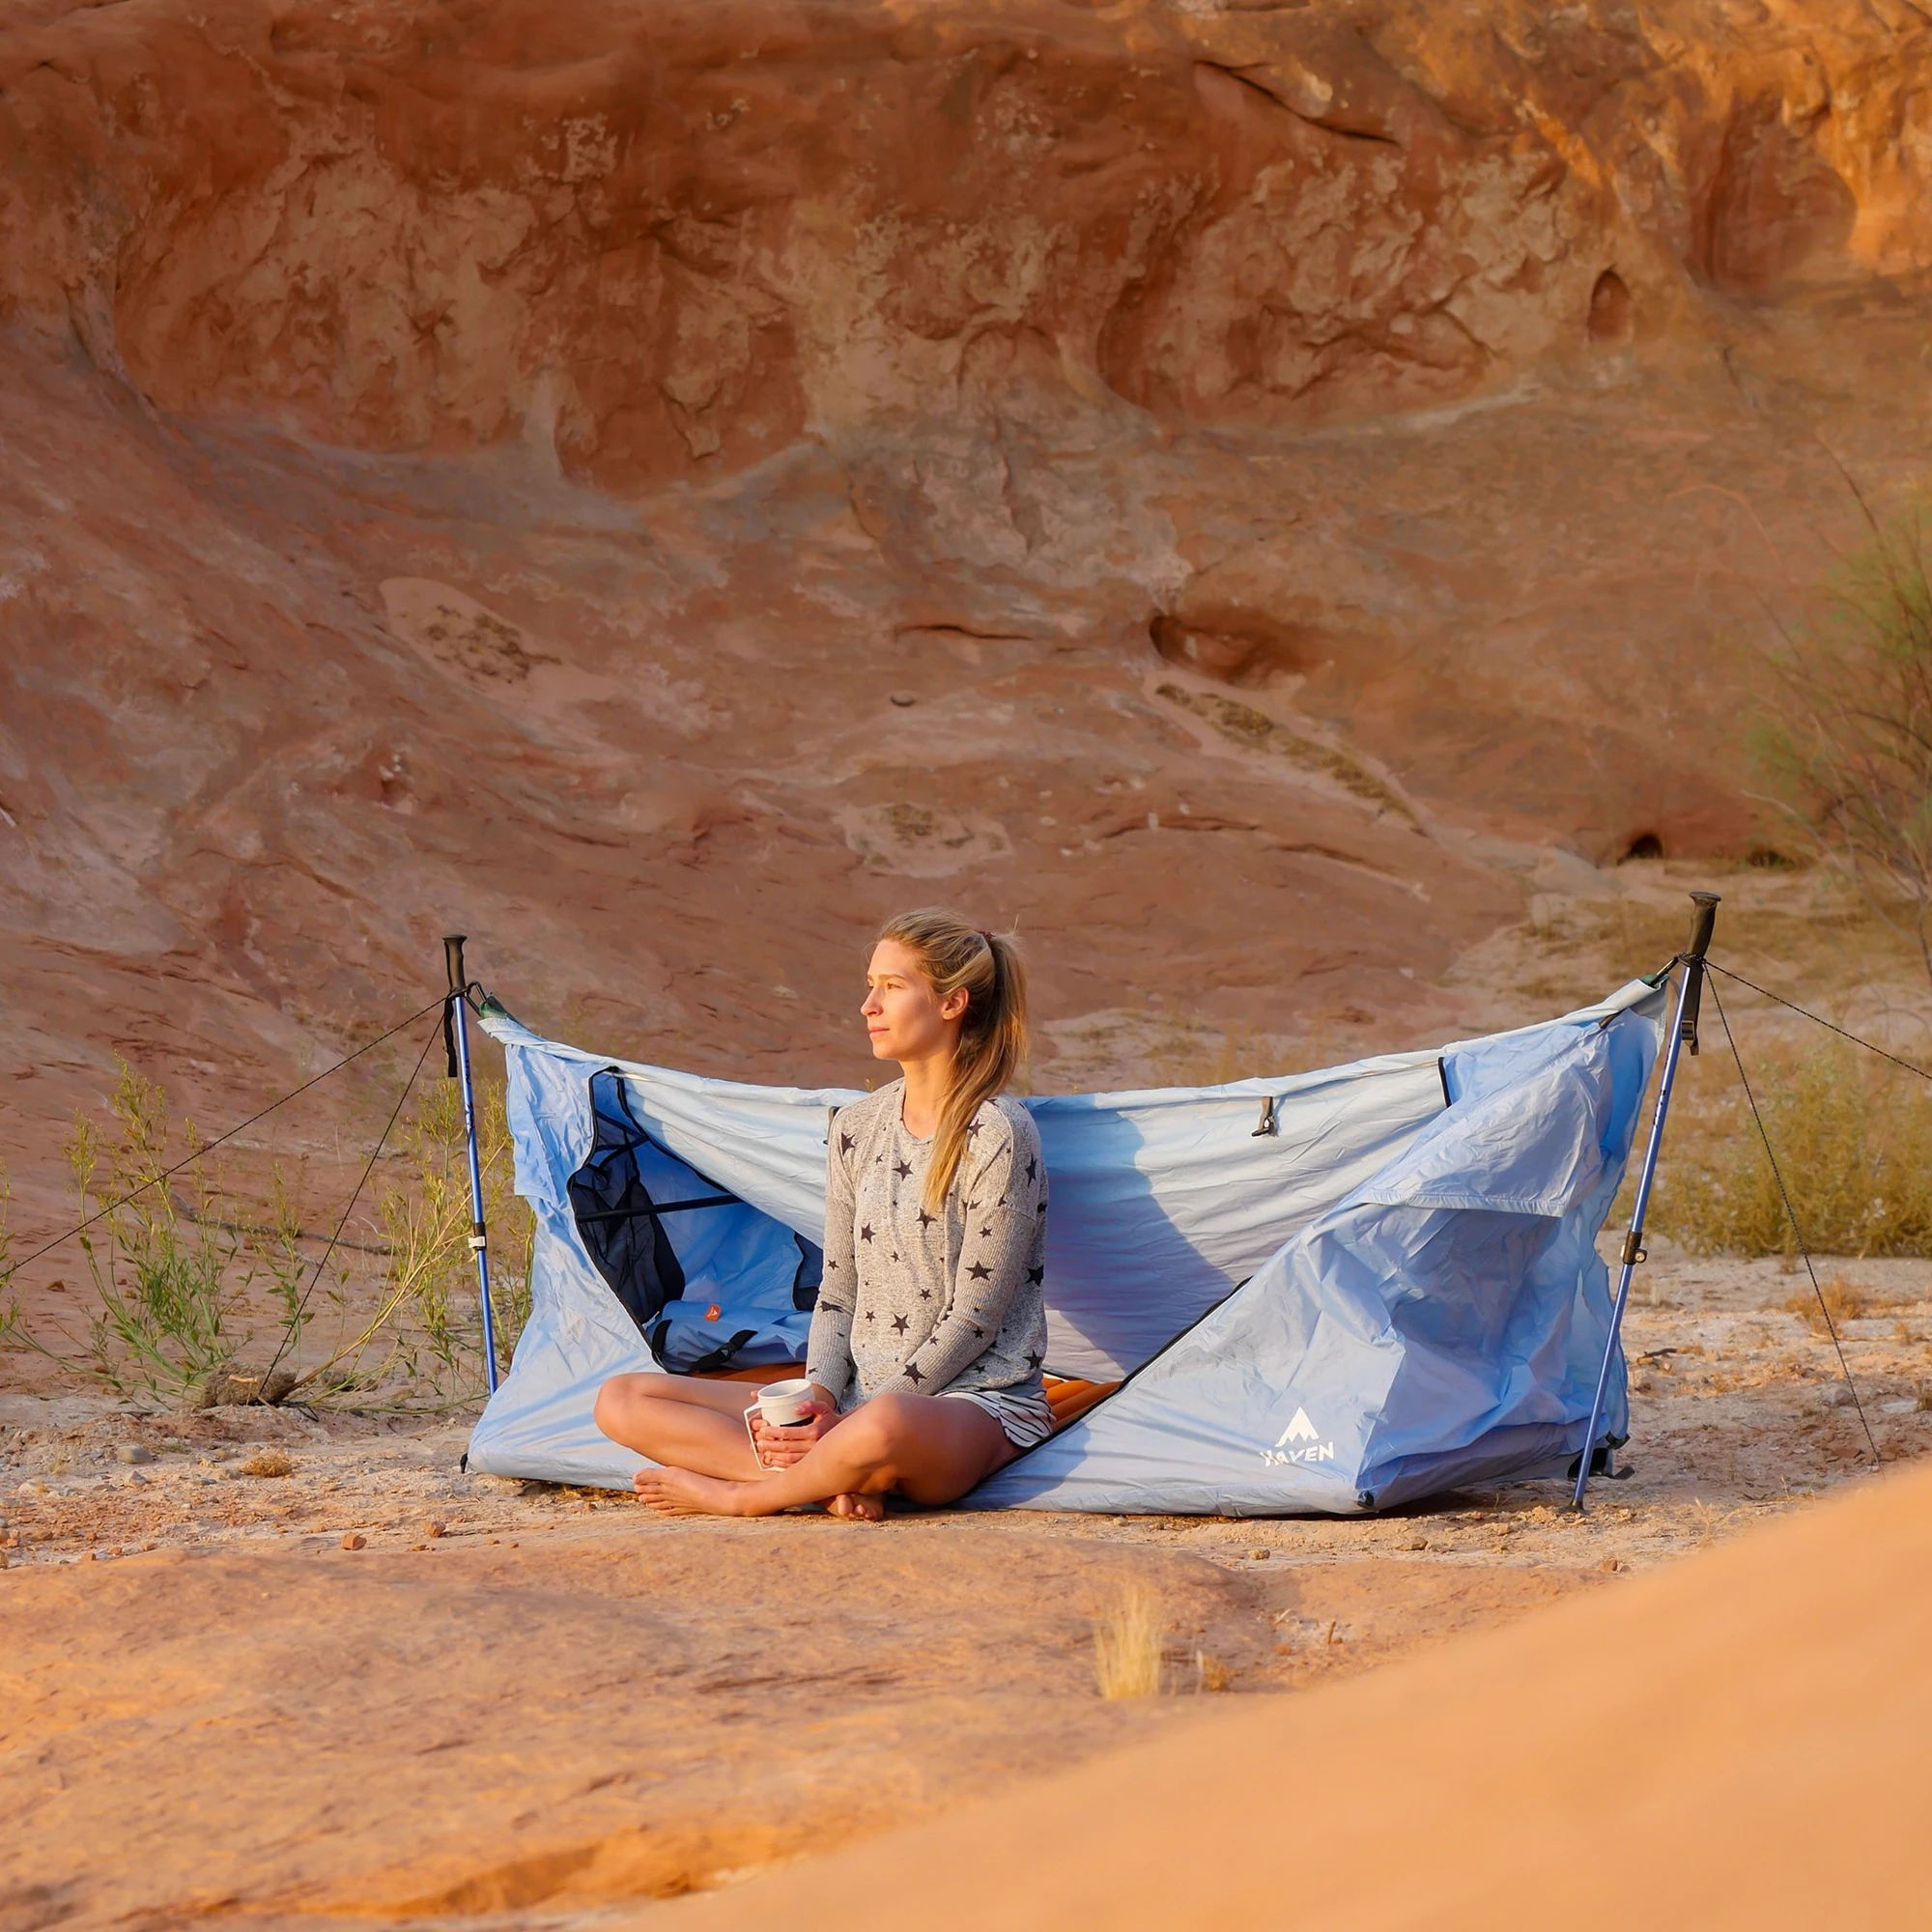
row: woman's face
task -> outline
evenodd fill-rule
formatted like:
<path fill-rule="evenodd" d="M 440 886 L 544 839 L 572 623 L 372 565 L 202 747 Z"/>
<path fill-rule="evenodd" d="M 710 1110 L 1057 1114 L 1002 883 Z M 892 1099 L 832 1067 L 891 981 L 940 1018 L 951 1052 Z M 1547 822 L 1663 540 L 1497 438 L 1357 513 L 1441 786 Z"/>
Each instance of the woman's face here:
<path fill-rule="evenodd" d="M 867 972 L 867 993 L 862 1008 L 874 1057 L 905 1063 L 952 1053 L 969 998 L 965 989 L 956 989 L 942 1002 L 920 970 L 915 952 L 897 941 L 882 940 L 874 950 Z"/>

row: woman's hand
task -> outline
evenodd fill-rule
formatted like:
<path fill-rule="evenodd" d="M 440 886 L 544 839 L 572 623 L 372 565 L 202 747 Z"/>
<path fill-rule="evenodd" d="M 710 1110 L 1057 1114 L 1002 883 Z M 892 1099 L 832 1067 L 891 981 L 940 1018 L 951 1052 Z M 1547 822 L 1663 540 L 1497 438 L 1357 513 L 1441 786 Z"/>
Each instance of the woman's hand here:
<path fill-rule="evenodd" d="M 781 1427 L 767 1424 L 760 1415 L 753 1417 L 753 1430 L 759 1457 L 767 1467 L 775 1469 L 789 1467 L 803 1459 L 840 1420 L 837 1407 L 822 1392 L 814 1393 L 812 1412 L 805 1422 Z"/>

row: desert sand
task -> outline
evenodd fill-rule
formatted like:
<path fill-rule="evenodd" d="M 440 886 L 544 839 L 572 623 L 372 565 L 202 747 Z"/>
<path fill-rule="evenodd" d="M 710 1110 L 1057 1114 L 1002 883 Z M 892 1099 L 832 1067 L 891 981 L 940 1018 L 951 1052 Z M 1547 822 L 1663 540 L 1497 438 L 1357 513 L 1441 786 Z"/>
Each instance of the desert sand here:
<path fill-rule="evenodd" d="M 1913 1924 L 1924 1916 L 1918 1856 L 1932 1761 L 1932 1667 L 1924 1651 L 1922 1603 L 1932 1580 L 1932 1470 L 1918 1468 L 1654 1577 L 1293 1703 L 1256 1705 L 814 1867 L 810 1884 L 779 1877 L 642 1922 L 694 1927 L 848 1924 L 860 1899 L 867 1920 L 933 1926 L 1301 1927 L 1339 1931 L 1546 1922 L 1606 1927 L 1647 1921 L 1694 1927 Z"/>
<path fill-rule="evenodd" d="M 1278 1522 L 902 1513 L 875 1532 L 810 1516 L 756 1523 L 659 1521 L 623 1497 L 464 1476 L 461 1430 L 239 1407 L 138 1422 L 93 1400 L 7 1398 L 0 1697 L 0 1884 L 9 1931 L 204 1916 L 263 1926 L 361 1917 L 557 1926 L 808 1858 L 1091 1761 L 1106 1791 L 1122 1746 L 1221 1750 L 1181 1738 L 1225 1703 L 1266 1706 L 1237 1749 L 1272 1752 L 1339 1679 L 1409 1680 L 1403 1660 L 1442 1643 L 1463 1728 L 1499 1679 L 1556 1656 L 1648 1655 L 1652 1624 L 1617 1625 L 1627 1588 L 1838 1490 L 1866 1485 L 1866 1444 L 1827 1342 L 1783 1306 L 1803 1280 L 1776 1264 L 1677 1261 L 1657 1264 L 1631 1316 L 1635 1424 L 1626 1480 L 1600 1484 L 1580 1520 L 1552 1484 L 1455 1495 L 1377 1520 Z M 1848 1323 L 1845 1343 L 1883 1454 L 1896 1463 L 1932 1453 L 1932 1264 L 1846 1264 L 1886 1309 Z M 1356 1846 L 1366 1806 L 1378 1841 L 1414 1800 L 1387 1797 L 1429 1757 L 1422 1717 L 1414 1740 L 1348 1747 L 1332 1785 L 1256 1772 L 1258 1804 L 1345 1805 Z M 1095 1690 L 1091 1625 L 1135 1580 L 1155 1590 L 1167 1615 L 1167 1696 L 1108 1703 Z M 1605 1705 L 1577 1733 L 1544 1728 L 1590 1833 L 1634 1852 L 1608 1806 L 1648 1802 L 1621 1766 L 1644 1725 Z M 1608 1634 L 1547 1638 L 1542 1611 L 1572 1596 L 1615 1598 Z M 1509 1805 L 1549 1803 L 1542 1761 L 1505 1755 L 1495 1776 L 1522 1779 Z M 1151 1844 L 1220 1843 L 1204 1824 L 1175 1825 Z M 1411 1692 L 1386 1691 L 1376 1723 L 1399 1725 Z M 265 1448 L 288 1457 L 286 1475 L 246 1473 Z M 1083 1802 L 1045 1784 L 1041 1800 L 1072 1821 Z M 1727 1585 L 1687 1583 L 1695 1604 L 1728 1605 Z M 1470 1634 L 1507 1626 L 1502 1650 L 1470 1652 Z M 1435 1873 L 1486 1869 L 1432 1851 Z M 1498 1835 L 1465 1824 L 1465 1849 Z"/>

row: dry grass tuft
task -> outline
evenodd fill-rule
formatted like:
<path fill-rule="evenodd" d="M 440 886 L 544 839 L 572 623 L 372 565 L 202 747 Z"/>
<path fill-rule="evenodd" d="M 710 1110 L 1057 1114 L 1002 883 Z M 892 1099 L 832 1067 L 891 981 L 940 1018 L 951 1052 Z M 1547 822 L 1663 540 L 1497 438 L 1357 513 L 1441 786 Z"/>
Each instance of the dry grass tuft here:
<path fill-rule="evenodd" d="M 1109 1700 L 1158 1695 L 1161 1689 L 1162 1641 L 1166 1625 L 1157 1597 L 1143 1584 L 1127 1585 L 1114 1605 L 1094 1622 L 1095 1679 L 1101 1697 Z"/>
<path fill-rule="evenodd" d="M 269 1445 L 257 1450 L 242 1466 L 242 1473 L 257 1478 L 282 1478 L 294 1473 L 296 1464 L 285 1449 L 279 1445 Z"/>
<path fill-rule="evenodd" d="M 1214 1692 L 1224 1691 L 1232 1686 L 1235 1673 L 1232 1667 L 1219 1659 L 1197 1649 L 1194 1656 L 1197 1690 Z"/>
<path fill-rule="evenodd" d="M 1824 1310 L 1829 1310 L 1831 1322 L 1841 1330 L 1846 1322 L 1890 1311 L 1904 1304 L 1897 1299 L 1837 1273 L 1822 1281 L 1816 1293 L 1808 1284 L 1777 1305 L 1800 1320 L 1820 1336 L 1829 1331 Z"/>

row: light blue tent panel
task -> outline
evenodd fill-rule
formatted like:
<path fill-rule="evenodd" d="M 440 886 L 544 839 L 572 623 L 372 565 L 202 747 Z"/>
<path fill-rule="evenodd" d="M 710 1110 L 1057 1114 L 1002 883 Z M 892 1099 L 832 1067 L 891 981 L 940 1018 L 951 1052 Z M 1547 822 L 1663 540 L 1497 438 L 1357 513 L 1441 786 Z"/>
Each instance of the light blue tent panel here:
<path fill-rule="evenodd" d="M 1047 1284 L 1051 1370 L 1097 1379 L 1133 1376 L 1122 1393 L 975 1492 L 976 1506 L 1250 1512 L 1361 1509 L 1461 1481 L 1522 1470 L 1576 1452 L 1607 1321 L 1609 1292 L 1592 1242 L 1620 1178 L 1658 1037 L 1661 994 L 1638 980 L 1597 1008 L 1508 1035 L 1313 1073 L 1212 1088 L 1033 1098 L 1052 1180 Z M 654 1139 L 715 1184 L 814 1241 L 822 1241 L 825 1121 L 850 1092 L 750 1087 L 595 1056 L 537 1037 L 494 1008 L 483 1022 L 506 1049 L 518 1187 L 536 1214 L 531 1314 L 513 1365 L 471 1437 L 472 1468 L 621 1488 L 641 1462 L 596 1432 L 589 1410 L 609 1375 L 657 1368 L 642 1338 L 589 1262 L 566 1190 L 591 1144 L 590 1077 L 614 1067 L 636 1116 Z M 1610 1432 L 1624 1429 L 1620 1376 Z M 1268 1099 L 1274 1132 L 1256 1133 Z M 1303 1408 L 1312 1444 L 1293 1428 Z"/>
<path fill-rule="evenodd" d="M 1593 1243 L 1622 1179 L 1657 1042 L 1655 1016 L 1633 1010 L 1596 1024 L 1457 1049 L 1447 1057 L 1452 1104 L 1387 1165 L 1292 1238 L 1254 1278 L 1099 1407 L 980 1487 L 971 1506 L 1255 1515 L 1380 1508 L 1474 1480 L 1499 1480 L 1564 1465 L 1579 1450 L 1609 1323 L 1608 1273 Z M 1625 1434 L 1628 1405 L 1619 1374 L 1607 1421 L 1613 1436 Z"/>

